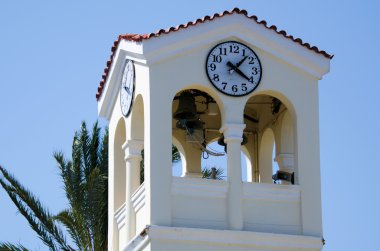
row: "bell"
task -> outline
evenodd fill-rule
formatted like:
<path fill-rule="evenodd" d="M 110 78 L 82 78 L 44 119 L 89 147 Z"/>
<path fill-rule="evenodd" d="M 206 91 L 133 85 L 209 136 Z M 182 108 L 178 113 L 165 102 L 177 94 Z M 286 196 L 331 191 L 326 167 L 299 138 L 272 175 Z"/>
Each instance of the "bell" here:
<path fill-rule="evenodd" d="M 219 137 L 218 141 L 217 141 L 219 145 L 224 146 L 224 149 L 227 154 L 227 145 L 224 141 L 224 136 L 222 133 L 221 137 Z M 241 144 L 242 145 L 243 145 L 247 144 L 248 140 L 248 137 L 243 134 L 242 137 L 243 138 Z"/>
<path fill-rule="evenodd" d="M 188 92 L 182 92 L 179 98 L 179 103 L 177 111 L 173 114 L 173 118 L 179 120 L 194 120 L 198 118 L 196 111 L 195 99 L 194 98 L 192 94 Z"/>

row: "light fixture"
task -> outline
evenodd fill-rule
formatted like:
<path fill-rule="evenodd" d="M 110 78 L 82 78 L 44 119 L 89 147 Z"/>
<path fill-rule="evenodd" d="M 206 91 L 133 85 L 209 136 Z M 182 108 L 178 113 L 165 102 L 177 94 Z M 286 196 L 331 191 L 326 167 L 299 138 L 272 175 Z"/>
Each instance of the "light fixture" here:
<path fill-rule="evenodd" d="M 276 174 L 272 175 L 272 180 L 273 178 L 275 185 L 278 180 L 282 180 L 290 182 L 292 184 L 294 184 L 294 172 L 292 172 L 292 173 L 279 170 L 279 171 L 276 172 Z"/>

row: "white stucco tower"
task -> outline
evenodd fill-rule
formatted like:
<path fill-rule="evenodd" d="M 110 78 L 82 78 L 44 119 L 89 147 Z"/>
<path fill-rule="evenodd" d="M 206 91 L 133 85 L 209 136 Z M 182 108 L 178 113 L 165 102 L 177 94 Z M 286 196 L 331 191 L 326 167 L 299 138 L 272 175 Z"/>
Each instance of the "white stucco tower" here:
<path fill-rule="evenodd" d="M 279 30 L 275 26 L 267 27 L 265 21 L 258 21 L 256 16 L 248 16 L 246 11 L 235 9 L 154 33 L 142 35 L 132 34 L 121 35 L 115 43 L 97 93 L 99 116 L 104 117 L 109 121 L 109 194 L 108 218 L 109 250 L 153 250 L 174 251 L 183 250 L 303 250 L 311 251 L 321 250 L 323 246 L 319 152 L 318 81 L 329 71 L 330 55 Z M 218 140 L 227 148 L 226 159 L 226 180 L 202 179 L 201 158 L 208 144 Z M 179 149 L 182 162 L 182 177 L 172 177 L 172 143 Z M 140 177 L 141 150 L 144 150 L 144 178 Z M 272 166 L 274 152 L 280 170 L 275 170 Z M 242 182 L 242 174 L 247 171 L 247 182 Z M 277 174 L 278 183 L 273 182 L 272 174 Z M 240 160 L 242 152 L 246 159 L 246 164 Z"/>

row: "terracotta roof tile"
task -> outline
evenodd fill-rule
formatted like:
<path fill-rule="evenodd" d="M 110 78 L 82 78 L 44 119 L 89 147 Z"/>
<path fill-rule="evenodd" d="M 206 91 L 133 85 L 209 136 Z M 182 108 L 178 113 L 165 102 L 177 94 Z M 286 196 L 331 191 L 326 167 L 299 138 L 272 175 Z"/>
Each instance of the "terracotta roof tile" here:
<path fill-rule="evenodd" d="M 114 58 L 115 51 L 121 40 L 125 40 L 139 42 L 150 39 L 156 37 L 183 29 L 184 29 L 190 26 L 194 26 L 198 24 L 203 23 L 207 21 L 211 21 L 217 18 L 225 16 L 225 15 L 240 14 L 244 15 L 248 18 L 253 20 L 257 23 L 262 25 L 266 28 L 272 30 L 286 38 L 290 39 L 295 42 L 306 48 L 324 56 L 325 57 L 331 59 L 334 57 L 323 50 L 319 50 L 317 46 L 312 46 L 308 43 L 304 43 L 300 38 L 295 38 L 291 35 L 289 35 L 283 30 L 278 31 L 276 26 L 273 25 L 268 28 L 267 23 L 265 20 L 258 21 L 257 15 L 248 16 L 247 10 L 240 10 L 239 8 L 235 8 L 230 11 L 225 11 L 221 13 L 216 13 L 212 16 L 207 16 L 200 18 L 195 21 L 191 21 L 184 24 L 181 24 L 175 27 L 171 27 L 166 29 L 161 29 L 154 33 L 144 34 L 129 34 L 119 35 L 117 39 L 111 49 L 112 52 L 110 58 L 108 61 L 98 88 L 98 91 L 95 98 L 99 101 L 101 95 L 107 78 L 109 70 Z"/>

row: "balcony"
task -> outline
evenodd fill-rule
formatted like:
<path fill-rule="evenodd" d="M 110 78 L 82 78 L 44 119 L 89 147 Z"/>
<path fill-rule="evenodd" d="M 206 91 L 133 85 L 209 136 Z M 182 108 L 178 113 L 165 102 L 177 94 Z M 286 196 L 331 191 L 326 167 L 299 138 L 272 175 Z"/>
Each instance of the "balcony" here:
<path fill-rule="evenodd" d="M 300 197 L 300 188 L 296 185 L 282 185 L 244 182 L 242 194 L 243 208 L 244 231 L 264 232 L 285 234 L 302 235 L 301 220 Z M 228 230 L 227 198 L 229 181 L 192 178 L 172 177 L 172 226 L 177 227 L 183 227 Z M 148 225 L 145 208 L 145 188 L 143 183 L 135 192 L 132 197 L 132 203 L 136 216 L 136 233 L 141 232 Z M 120 231 L 123 230 L 124 224 L 125 204 L 115 212 L 115 218 L 118 223 Z"/>

